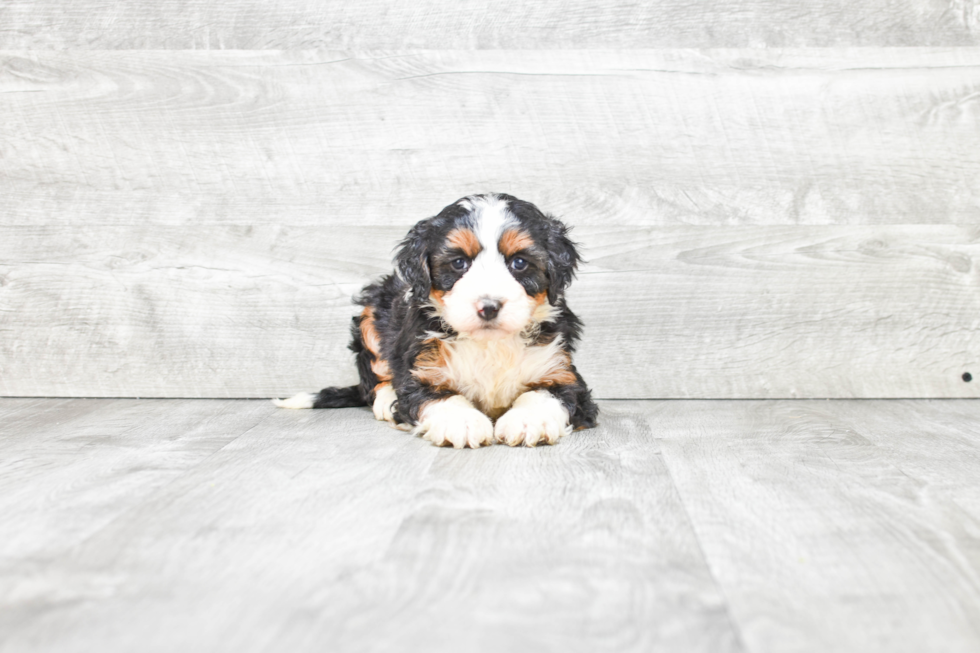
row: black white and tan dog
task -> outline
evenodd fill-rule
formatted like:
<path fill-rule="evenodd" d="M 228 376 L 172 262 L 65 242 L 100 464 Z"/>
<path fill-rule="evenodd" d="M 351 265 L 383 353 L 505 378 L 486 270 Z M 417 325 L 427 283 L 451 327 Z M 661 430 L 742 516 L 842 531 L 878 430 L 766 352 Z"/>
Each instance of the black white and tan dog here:
<path fill-rule="evenodd" d="M 353 318 L 351 350 L 355 351 L 360 380 L 358 386 L 326 388 L 315 394 L 305 393 L 274 403 L 284 408 L 330 408 L 372 405 L 375 417 L 416 433 L 437 445 L 474 448 L 496 442 L 512 445 L 554 444 L 571 430 L 595 427 L 598 410 L 587 387 L 571 360 L 582 324 L 567 306 L 564 295 L 580 259 L 565 225 L 528 202 L 501 193 L 468 196 L 444 208 L 438 215 L 418 222 L 400 245 L 394 259 L 396 273 L 367 286 L 354 301 L 365 309 Z"/>

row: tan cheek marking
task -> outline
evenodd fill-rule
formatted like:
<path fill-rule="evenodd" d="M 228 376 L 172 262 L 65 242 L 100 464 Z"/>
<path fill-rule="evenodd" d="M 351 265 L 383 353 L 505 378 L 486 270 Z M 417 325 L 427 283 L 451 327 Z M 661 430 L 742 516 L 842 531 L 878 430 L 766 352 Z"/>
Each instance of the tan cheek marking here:
<path fill-rule="evenodd" d="M 525 249 L 532 247 L 535 244 L 528 234 L 522 231 L 514 229 L 509 229 L 503 233 L 498 244 L 498 249 L 505 257 L 509 257 Z"/>
<path fill-rule="evenodd" d="M 532 296 L 532 298 L 536 306 L 540 306 L 547 301 L 547 291 L 542 292 Z"/>
<path fill-rule="evenodd" d="M 392 375 L 388 363 L 380 355 L 380 339 L 375 328 L 373 309 L 367 306 L 362 313 L 362 318 L 360 324 L 360 329 L 363 343 L 370 353 L 373 355 L 374 359 L 371 363 L 371 368 L 380 381 L 391 381 Z"/>
<path fill-rule="evenodd" d="M 430 292 L 430 298 L 436 303 L 440 305 L 444 305 L 444 296 L 446 293 L 446 291 L 433 289 Z"/>
<path fill-rule="evenodd" d="M 469 229 L 462 228 L 458 228 L 449 233 L 447 239 L 448 243 L 454 247 L 458 248 L 470 258 L 475 258 L 482 248 L 475 233 Z"/>

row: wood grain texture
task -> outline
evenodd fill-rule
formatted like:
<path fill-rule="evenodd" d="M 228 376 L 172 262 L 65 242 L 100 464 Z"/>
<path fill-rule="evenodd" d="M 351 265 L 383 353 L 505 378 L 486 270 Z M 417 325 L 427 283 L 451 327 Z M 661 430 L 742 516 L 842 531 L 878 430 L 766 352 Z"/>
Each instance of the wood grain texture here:
<path fill-rule="evenodd" d="M 507 191 L 581 224 L 659 225 L 977 223 L 980 219 L 980 48 L 838 49 L 828 50 L 292 52 L 4 52 L 0 61 L 0 224 L 239 224 L 398 225 L 404 228 L 471 192 Z"/>
<path fill-rule="evenodd" d="M 575 232 L 589 262 L 569 291 L 570 306 L 585 319 L 586 331 L 575 362 L 600 398 L 978 397 L 980 383 L 961 380 L 965 371 L 979 377 L 980 283 L 980 231 L 956 226 L 583 228 Z M 356 380 L 348 343 L 352 295 L 372 277 L 391 272 L 388 253 L 402 235 L 401 230 L 363 227 L 330 230 L 308 227 L 250 227 L 207 225 L 200 227 L 0 227 L 0 396 L 133 396 L 276 397 Z"/>
<path fill-rule="evenodd" d="M 654 435 L 641 417 L 610 404 L 602 428 L 569 436 L 560 446 L 529 449 L 444 450 L 376 422 L 366 408 L 335 411 L 282 411 L 267 403 L 162 401 L 158 402 L 75 400 L 99 404 L 103 421 L 130 437 L 103 436 L 115 446 L 92 446 L 81 461 L 71 427 L 55 434 L 41 427 L 32 434 L 45 444 L 33 452 L 34 465 L 52 470 L 48 475 L 15 470 L 3 482 L 52 497 L 70 482 L 101 488 L 108 502 L 125 477 L 144 478 L 135 468 L 123 476 L 91 476 L 87 470 L 119 467 L 119 446 L 125 442 L 128 460 L 158 458 L 160 449 L 197 457 L 196 438 L 209 430 L 181 421 L 192 413 L 216 412 L 209 424 L 224 423 L 238 409 L 260 420 L 235 438 L 109 522 L 93 519 L 92 534 L 51 556 L 61 545 L 57 532 L 38 532 L 9 548 L 0 577 L 0 650 L 127 651 L 393 650 L 692 651 L 744 651 L 660 457 Z M 73 521 L 99 515 L 99 502 L 39 502 L 35 520 L 51 519 L 73 508 Z"/>
<path fill-rule="evenodd" d="M 803 3 L 786 0 L 745 0 L 736 3 L 711 0 L 695 3 L 673 0 L 644 3 L 610 0 L 595 2 L 568 0 L 445 3 L 427 0 L 407 4 L 383 0 L 366 0 L 358 2 L 290 0 L 268 3 L 252 0 L 219 3 L 196 0 L 121 3 L 9 0 L 0 7 L 0 48 L 195 49 L 401 48 L 406 47 L 445 49 L 496 48 L 531 49 L 558 48 L 873 46 L 970 45 L 980 44 L 980 9 L 974 0 L 897 0 L 854 3 L 841 0 L 813 0 Z"/>
<path fill-rule="evenodd" d="M 980 401 L 679 401 L 601 402 L 601 426 L 568 436 L 555 447 L 444 450 L 376 422 L 368 409 L 285 411 L 264 402 L 171 400 L 64 400 L 0 399 L 0 419 L 31 412 L 40 418 L 0 430 L 1 527 L 5 534 L 0 557 L 0 651 L 350 651 L 707 651 L 884 653 L 932 651 L 971 652 L 980 647 L 980 515 L 968 502 L 980 473 Z"/>
<path fill-rule="evenodd" d="M 679 651 L 738 651 L 743 650 L 689 528 L 688 521 L 660 457 L 653 433 L 644 421 L 614 405 L 603 405 L 603 423 L 597 430 L 571 435 L 558 447 L 521 451 L 498 446 L 465 458 L 443 449 L 434 461 L 413 506 L 387 548 L 384 564 L 346 576 L 307 606 L 311 617 L 282 630 L 280 643 L 291 649 L 303 649 L 317 642 L 336 642 L 340 650 L 354 650 L 370 640 L 369 650 L 392 650 Z"/>
<path fill-rule="evenodd" d="M 747 648 L 756 651 L 976 651 L 980 644 L 980 521 L 956 501 L 955 493 L 975 485 L 980 444 L 974 427 L 980 417 L 980 402 L 942 402 L 921 408 L 924 402 L 855 402 L 665 402 L 651 412 L 650 423 L 662 440 L 665 463 L 678 488 L 712 571 L 724 591 Z M 970 469 L 970 480 L 935 483 L 936 476 L 917 473 L 925 469 L 906 440 L 893 447 L 893 433 L 933 434 L 929 446 L 935 459 L 943 457 L 952 462 L 967 450 L 969 458 L 958 463 L 961 470 Z"/>
<path fill-rule="evenodd" d="M 980 520 L 980 485 L 977 481 L 980 464 L 980 448 L 977 437 L 976 402 L 919 401 L 890 403 L 888 411 L 867 411 L 855 416 L 846 402 L 832 402 L 820 405 L 818 414 L 827 419 L 848 424 L 881 449 L 883 458 L 909 476 L 920 481 L 925 492 L 945 494 L 960 508 L 969 513 L 974 520 Z"/>
<path fill-rule="evenodd" d="M 589 340 L 576 360 L 585 374 L 602 380 L 600 396 L 644 398 L 980 397 L 979 384 L 963 382 L 962 374 L 978 368 L 980 333 L 980 232 L 976 228 L 903 226 L 899 227 L 771 227 L 620 229 L 583 237 L 591 263 L 568 294 L 586 321 Z M 604 385 L 618 378 L 614 395 Z"/>
<path fill-rule="evenodd" d="M 224 403 L 211 401 L 184 402 L 116 400 L 100 401 L 66 400 L 30 420 L 23 410 L 17 422 L 2 421 L 7 434 L 0 442 L 0 529 L 6 534 L 0 543 L 0 559 L 7 561 L 30 549 L 32 570 L 21 570 L 25 574 L 87 539 L 120 516 L 140 505 L 142 501 L 260 422 L 269 412 L 257 402 Z M 39 541 L 45 541 L 45 547 L 37 547 Z"/>

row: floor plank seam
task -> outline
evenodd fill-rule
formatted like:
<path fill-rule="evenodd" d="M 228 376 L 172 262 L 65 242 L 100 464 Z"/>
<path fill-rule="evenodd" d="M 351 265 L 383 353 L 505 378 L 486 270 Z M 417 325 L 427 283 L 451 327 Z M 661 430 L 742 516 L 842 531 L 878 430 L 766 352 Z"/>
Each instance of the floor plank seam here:
<path fill-rule="evenodd" d="M 683 509 L 685 518 L 695 538 L 703 562 L 710 574 L 715 586 L 725 603 L 725 612 L 730 626 L 742 650 L 747 653 L 751 653 L 752 649 L 747 645 L 741 626 L 737 621 L 732 613 L 732 604 L 727 592 L 721 583 L 704 547 L 701 536 L 692 518 L 687 504 L 684 498 L 667 457 L 661 448 L 660 455 L 665 468 Z M 662 442 L 665 438 L 657 437 L 657 442 Z"/>

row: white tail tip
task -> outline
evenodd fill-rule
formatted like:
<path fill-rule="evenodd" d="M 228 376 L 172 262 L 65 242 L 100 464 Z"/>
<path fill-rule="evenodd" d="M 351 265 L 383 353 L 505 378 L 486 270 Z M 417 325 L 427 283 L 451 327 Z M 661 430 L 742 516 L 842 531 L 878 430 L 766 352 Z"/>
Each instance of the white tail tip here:
<path fill-rule="evenodd" d="M 311 409 L 318 394 L 312 393 L 300 393 L 287 399 L 272 399 L 272 402 L 278 407 L 292 409 Z"/>

